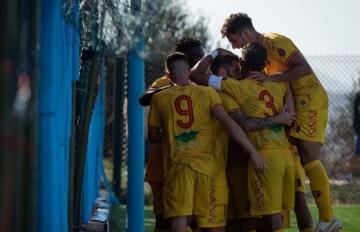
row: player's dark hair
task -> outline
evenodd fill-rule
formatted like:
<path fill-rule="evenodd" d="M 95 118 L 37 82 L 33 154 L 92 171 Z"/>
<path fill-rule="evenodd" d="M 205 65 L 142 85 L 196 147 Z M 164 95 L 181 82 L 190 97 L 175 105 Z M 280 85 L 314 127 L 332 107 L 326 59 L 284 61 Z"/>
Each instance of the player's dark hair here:
<path fill-rule="evenodd" d="M 264 47 L 257 43 L 251 43 L 246 45 L 245 45 L 243 49 L 243 54 L 242 59 L 243 57 L 243 63 L 247 70 L 252 71 L 260 71 L 264 69 L 267 55 L 266 49 Z"/>
<path fill-rule="evenodd" d="M 184 53 L 186 49 L 197 46 L 202 46 L 202 44 L 200 40 L 193 38 L 189 37 L 185 37 L 181 39 L 176 43 L 176 51 Z"/>
<path fill-rule="evenodd" d="M 233 61 L 239 61 L 239 58 L 236 56 L 232 56 L 229 55 L 225 56 L 218 56 L 212 61 L 211 66 L 211 71 L 213 74 L 218 75 L 219 70 L 222 66 L 222 68 L 228 67 L 231 67 L 233 63 Z"/>
<path fill-rule="evenodd" d="M 221 33 L 223 37 L 227 36 L 230 34 L 234 34 L 246 28 L 249 28 L 254 29 L 251 18 L 246 14 L 244 13 L 234 13 L 236 14 L 231 14 L 225 21 L 221 29 Z"/>
<path fill-rule="evenodd" d="M 186 55 L 180 52 L 175 52 L 170 54 L 169 54 L 166 60 L 166 61 L 165 65 L 167 69 L 171 74 L 173 68 L 173 64 L 178 61 L 184 61 L 188 63 L 189 65 L 189 63 L 188 59 Z"/>

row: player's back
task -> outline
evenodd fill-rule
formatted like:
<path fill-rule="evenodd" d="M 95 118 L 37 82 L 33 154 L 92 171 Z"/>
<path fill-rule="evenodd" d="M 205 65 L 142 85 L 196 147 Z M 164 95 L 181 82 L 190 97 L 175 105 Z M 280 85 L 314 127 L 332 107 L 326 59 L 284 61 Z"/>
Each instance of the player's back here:
<path fill-rule="evenodd" d="M 274 116 L 281 110 L 284 104 L 284 98 L 286 94 L 286 83 L 276 83 L 272 82 L 258 83 L 254 80 L 249 79 L 239 80 L 228 79 L 224 81 L 221 88 L 235 99 L 239 105 L 241 110 L 248 116 L 253 117 L 264 118 Z M 257 149 L 287 148 L 289 145 L 283 126 L 279 125 L 264 129 L 257 131 L 252 131 L 246 132 L 249 138 Z"/>
<path fill-rule="evenodd" d="M 213 89 L 206 87 L 190 85 L 184 86 L 174 86 L 167 89 L 154 95 L 152 101 L 151 107 L 156 111 L 160 121 L 160 125 L 164 132 L 164 144 L 163 148 L 164 158 L 164 176 L 170 175 L 175 171 L 178 164 L 186 164 L 196 171 L 209 175 L 213 175 L 214 168 L 213 141 L 213 128 L 211 123 L 214 119 L 212 114 L 212 110 L 216 105 L 221 104 L 219 97 Z"/>

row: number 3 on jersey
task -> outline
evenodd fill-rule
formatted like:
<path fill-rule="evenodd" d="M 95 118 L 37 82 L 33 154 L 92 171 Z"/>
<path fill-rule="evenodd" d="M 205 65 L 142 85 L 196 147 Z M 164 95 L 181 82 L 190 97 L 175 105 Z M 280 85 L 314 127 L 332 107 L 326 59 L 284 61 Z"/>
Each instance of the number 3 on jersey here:
<path fill-rule="evenodd" d="M 266 112 L 264 112 L 264 115 L 268 117 L 272 116 L 277 115 L 277 111 L 275 106 L 274 103 L 274 98 L 269 91 L 265 90 L 262 90 L 259 95 L 259 100 L 265 101 L 265 105 L 266 107 L 271 109 L 273 114 L 274 115 L 270 115 Z"/>
<path fill-rule="evenodd" d="M 176 98 L 174 103 L 175 105 L 175 109 L 178 114 L 183 116 L 187 116 L 189 118 L 186 120 L 176 120 L 177 125 L 181 128 L 186 129 L 191 127 L 194 121 L 194 117 L 193 110 L 192 101 L 190 97 L 186 95 L 180 95 L 180 96 Z"/>

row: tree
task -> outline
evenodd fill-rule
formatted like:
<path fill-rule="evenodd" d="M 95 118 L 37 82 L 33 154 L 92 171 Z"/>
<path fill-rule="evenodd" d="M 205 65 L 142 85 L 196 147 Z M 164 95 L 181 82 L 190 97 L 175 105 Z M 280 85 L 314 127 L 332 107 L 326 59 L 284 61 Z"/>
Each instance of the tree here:
<path fill-rule="evenodd" d="M 143 4 L 143 18 L 144 24 L 143 28 L 144 32 L 145 48 L 145 78 L 147 86 L 155 79 L 160 77 L 163 74 L 165 57 L 171 52 L 175 50 L 176 41 L 185 36 L 197 38 L 202 42 L 205 48 L 208 46 L 209 34 L 207 27 L 207 21 L 205 17 L 201 16 L 193 24 L 189 23 L 190 16 L 187 11 L 187 10 L 182 1 L 170 0 L 145 0 Z"/>

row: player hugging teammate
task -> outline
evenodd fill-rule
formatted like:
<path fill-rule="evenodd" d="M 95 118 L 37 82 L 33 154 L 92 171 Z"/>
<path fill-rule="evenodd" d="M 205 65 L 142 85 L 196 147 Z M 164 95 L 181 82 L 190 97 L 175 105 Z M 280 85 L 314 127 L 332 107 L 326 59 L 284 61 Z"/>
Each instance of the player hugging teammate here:
<path fill-rule="evenodd" d="M 145 178 L 151 185 L 154 197 L 154 211 L 156 215 L 156 231 L 171 231 L 175 232 L 196 231 L 284 231 L 289 225 L 289 215 L 291 210 L 295 210 L 299 231 L 335 232 L 340 230 L 342 224 L 333 214 L 330 200 L 329 183 L 327 175 L 319 159 L 320 151 L 323 142 L 327 118 L 328 102 L 327 93 L 300 52 L 290 39 L 275 33 L 260 34 L 254 28 L 251 20 L 246 14 L 239 13 L 228 16 L 221 30 L 222 35 L 227 38 L 234 48 L 243 48 L 240 58 L 229 51 L 218 48 L 205 57 L 199 40 L 186 38 L 180 41 L 175 52 L 168 56 L 166 62 L 166 75 L 156 80 L 142 98 L 143 102 L 150 102 L 150 109 L 148 121 L 149 139 L 152 144 L 149 161 Z M 304 185 L 305 172 L 309 179 L 311 188 L 319 211 L 319 222 L 313 231 L 311 216 L 305 200 Z"/>

